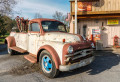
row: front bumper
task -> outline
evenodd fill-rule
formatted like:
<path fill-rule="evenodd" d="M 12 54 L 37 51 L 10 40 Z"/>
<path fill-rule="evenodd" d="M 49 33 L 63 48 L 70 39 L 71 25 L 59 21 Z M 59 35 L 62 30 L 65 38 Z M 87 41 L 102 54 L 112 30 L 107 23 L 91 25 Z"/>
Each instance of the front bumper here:
<path fill-rule="evenodd" d="M 79 62 L 69 65 L 60 65 L 59 68 L 60 71 L 68 71 L 72 70 L 85 66 L 89 64 L 94 60 L 94 56 L 83 60 L 82 60 Z"/>

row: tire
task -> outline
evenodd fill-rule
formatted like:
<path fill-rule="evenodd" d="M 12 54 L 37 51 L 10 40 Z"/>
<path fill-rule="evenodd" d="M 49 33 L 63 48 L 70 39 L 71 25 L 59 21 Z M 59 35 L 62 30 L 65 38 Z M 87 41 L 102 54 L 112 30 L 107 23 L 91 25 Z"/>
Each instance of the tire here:
<path fill-rule="evenodd" d="M 14 55 L 15 53 L 15 51 L 9 48 L 8 49 L 8 54 L 10 55 Z"/>
<path fill-rule="evenodd" d="M 59 70 L 57 69 L 56 68 L 55 64 L 50 53 L 47 51 L 45 50 L 41 52 L 39 59 L 40 63 L 40 67 L 44 75 L 50 78 L 54 78 L 57 77 L 58 73 L 59 75 Z"/>

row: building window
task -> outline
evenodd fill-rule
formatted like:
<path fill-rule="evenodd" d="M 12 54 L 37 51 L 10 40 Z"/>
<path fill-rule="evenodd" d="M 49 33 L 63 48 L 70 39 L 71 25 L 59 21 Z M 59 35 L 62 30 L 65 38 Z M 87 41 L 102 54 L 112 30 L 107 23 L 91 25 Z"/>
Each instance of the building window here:
<path fill-rule="evenodd" d="M 80 27 L 79 29 L 79 35 L 80 33 Z"/>
<path fill-rule="evenodd" d="M 87 25 L 83 25 L 83 35 L 86 39 L 87 35 L 86 37 L 87 29 Z"/>

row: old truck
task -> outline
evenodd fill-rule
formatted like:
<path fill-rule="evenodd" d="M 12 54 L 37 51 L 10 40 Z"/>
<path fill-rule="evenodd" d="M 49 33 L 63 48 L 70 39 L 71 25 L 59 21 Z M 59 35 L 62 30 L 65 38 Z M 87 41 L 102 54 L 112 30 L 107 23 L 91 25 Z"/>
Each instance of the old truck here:
<path fill-rule="evenodd" d="M 66 28 L 64 24 L 63 23 L 53 19 L 40 19 L 26 20 L 22 18 L 17 17 L 16 19 L 19 31 L 14 29 L 6 39 L 5 42 L 8 46 L 8 52 L 10 55 L 14 55 L 16 52 L 20 52 L 23 53 L 28 52 L 29 54 L 24 56 L 26 59 L 33 63 L 37 63 L 39 62 L 40 67 L 44 75 L 45 75 L 48 77 L 52 78 L 56 77 L 59 73 L 59 71 L 68 71 L 76 69 L 89 64 L 94 60 L 93 50 L 92 48 L 94 45 L 89 41 L 80 35 L 76 34 L 71 34 L 66 32 Z"/>

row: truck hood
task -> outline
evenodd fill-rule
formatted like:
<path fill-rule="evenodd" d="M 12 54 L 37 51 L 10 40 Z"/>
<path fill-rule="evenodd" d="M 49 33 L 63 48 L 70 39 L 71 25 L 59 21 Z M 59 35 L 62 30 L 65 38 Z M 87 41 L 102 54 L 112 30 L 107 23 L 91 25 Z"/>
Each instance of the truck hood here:
<path fill-rule="evenodd" d="M 48 32 L 50 33 L 45 33 L 44 38 L 44 40 L 50 41 L 63 42 L 63 39 L 65 39 L 65 42 L 69 43 L 72 42 L 78 42 L 79 41 L 80 43 L 81 40 L 78 35 L 70 34 L 71 33 L 58 32 Z"/>

